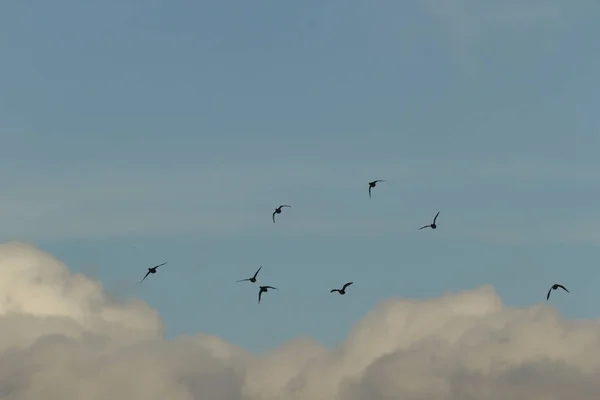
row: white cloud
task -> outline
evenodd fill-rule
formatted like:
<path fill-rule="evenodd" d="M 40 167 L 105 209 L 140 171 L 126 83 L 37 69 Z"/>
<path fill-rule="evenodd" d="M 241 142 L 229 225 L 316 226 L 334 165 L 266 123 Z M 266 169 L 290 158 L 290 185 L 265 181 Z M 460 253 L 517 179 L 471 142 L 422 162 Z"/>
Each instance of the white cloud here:
<path fill-rule="evenodd" d="M 296 400 L 369 399 L 436 400 L 575 399 L 579 400 L 596 399 L 600 388 L 600 320 L 566 321 L 547 303 L 519 309 L 505 307 L 491 286 L 423 301 L 397 298 L 380 304 L 352 329 L 345 341 L 337 349 L 326 349 L 308 338 L 298 338 L 263 355 L 254 355 L 215 336 L 199 334 L 166 341 L 162 335 L 162 324 L 156 312 L 141 301 L 119 303 L 107 297 L 100 284 L 82 275 L 72 273 L 59 261 L 27 244 L 9 243 L 0 245 L 0 396 L 9 400 L 34 399 L 143 399 Z"/>

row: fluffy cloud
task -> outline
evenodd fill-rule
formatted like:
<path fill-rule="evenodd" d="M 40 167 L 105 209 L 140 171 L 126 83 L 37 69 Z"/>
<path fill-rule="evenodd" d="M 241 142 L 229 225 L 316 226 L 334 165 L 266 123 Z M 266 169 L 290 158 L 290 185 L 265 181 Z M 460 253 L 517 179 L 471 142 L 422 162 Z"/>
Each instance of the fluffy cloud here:
<path fill-rule="evenodd" d="M 397 399 L 402 400 L 479 400 L 596 399 L 600 390 L 600 321 L 566 321 L 549 305 L 538 305 L 521 309 L 505 308 L 491 286 L 424 301 L 393 299 L 378 306 L 358 324 L 337 349 L 327 349 L 308 339 L 296 339 L 268 353 L 257 356 L 213 336 L 200 334 L 164 341 L 162 324 L 156 312 L 141 301 L 122 303 L 108 297 L 99 283 L 82 275 L 72 273 L 59 261 L 27 244 L 9 243 L 0 247 L 0 398 L 12 400 L 31 399 L 189 400 L 198 399 L 221 400 L 331 400 L 336 399 L 359 400 Z"/>

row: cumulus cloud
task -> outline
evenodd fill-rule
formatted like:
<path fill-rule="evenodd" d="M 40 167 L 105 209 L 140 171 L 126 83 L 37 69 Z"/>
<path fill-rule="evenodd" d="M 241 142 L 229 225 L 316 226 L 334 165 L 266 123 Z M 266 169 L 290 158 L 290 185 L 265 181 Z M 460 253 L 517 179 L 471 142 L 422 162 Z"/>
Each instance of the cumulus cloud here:
<path fill-rule="evenodd" d="M 0 246 L 0 398 L 12 400 L 31 399 L 191 400 L 196 399 L 225 400 L 336 400 L 375 400 L 384 399 L 417 400 L 596 399 L 600 390 L 600 320 L 566 321 L 547 303 L 519 309 L 505 307 L 491 286 L 428 300 L 391 299 L 379 305 L 352 329 L 345 341 L 334 349 L 325 348 L 307 338 L 298 338 L 265 354 L 256 355 L 214 336 L 201 334 L 165 340 L 161 321 L 156 311 L 140 301 L 120 302 L 107 296 L 100 283 L 80 274 L 73 274 L 60 261 L 28 244 L 8 243 Z"/>

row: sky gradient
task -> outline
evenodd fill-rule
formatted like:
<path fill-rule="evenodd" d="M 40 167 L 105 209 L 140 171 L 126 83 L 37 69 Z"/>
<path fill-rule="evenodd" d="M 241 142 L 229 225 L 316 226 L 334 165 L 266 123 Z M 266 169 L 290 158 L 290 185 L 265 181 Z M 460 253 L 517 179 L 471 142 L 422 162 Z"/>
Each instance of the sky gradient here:
<path fill-rule="evenodd" d="M 600 168 L 598 48 L 600 4 L 595 1 L 528 0 L 492 1 L 307 1 L 296 4 L 237 0 L 222 2 L 108 0 L 96 3 L 59 0 L 52 2 L 7 2 L 0 5 L 0 172 L 0 241 L 28 241 L 65 262 L 72 269 L 96 277 L 115 297 L 140 297 L 160 312 L 168 337 L 200 331 L 217 335 L 252 350 L 266 350 L 305 334 L 328 346 L 341 342 L 349 329 L 380 301 L 392 297 L 426 298 L 491 284 L 508 307 L 544 302 L 547 288 L 561 282 L 573 293 L 557 293 L 550 300 L 566 318 L 598 317 L 598 280 Z M 261 264 L 260 282 L 280 288 L 266 294 L 258 307 L 256 286 L 235 281 L 252 275 Z M 355 282 L 344 297 L 329 295 L 329 290 L 351 280 Z M 138 286 L 148 267 L 166 261 L 167 265 Z M 417 231 L 439 211 L 438 230 Z M 386 178 L 369 200 L 366 182 Z M 271 212 L 279 204 L 291 204 L 272 224 Z"/>

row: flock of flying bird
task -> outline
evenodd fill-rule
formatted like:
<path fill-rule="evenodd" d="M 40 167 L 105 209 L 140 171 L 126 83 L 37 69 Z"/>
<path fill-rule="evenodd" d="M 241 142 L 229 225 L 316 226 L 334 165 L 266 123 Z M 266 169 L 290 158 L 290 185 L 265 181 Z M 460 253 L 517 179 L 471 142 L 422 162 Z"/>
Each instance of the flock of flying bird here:
<path fill-rule="evenodd" d="M 263 293 L 267 293 L 269 289 L 279 290 L 272 286 L 264 285 L 259 285 L 258 302 L 260 304 Z M 167 262 L 163 263 L 150 268 L 149 267 L 146 274 L 140 283 L 144 281 L 150 274 L 155 274 L 160 266 L 167 264 Z M 242 282 L 247 281 L 253 283 L 257 283 L 257 277 L 262 267 L 261 265 L 252 277 L 239 280 L 236 282 Z M 345 295 L 347 287 L 353 284 L 353 282 L 348 282 L 338 289 L 332 289 L 330 293 L 338 292 L 341 295 Z M 436 221 L 440 213 L 439 210 L 433 219 L 432 223 L 423 226 L 418 229 L 421 230 L 426 228 L 437 229 Z M 548 300 L 552 291 L 560 288 L 569 293 L 569 290 L 560 284 L 554 284 L 548 291 L 546 299 Z M 368 188 L 369 198 L 371 198 L 371 190 L 376 187 L 377 183 L 381 182 L 385 182 L 385 180 L 375 180 L 368 183 Z M 279 205 L 272 214 L 273 223 L 275 223 L 275 214 L 282 214 L 282 208 L 286 207 L 290 208 L 290 205 Z"/>

